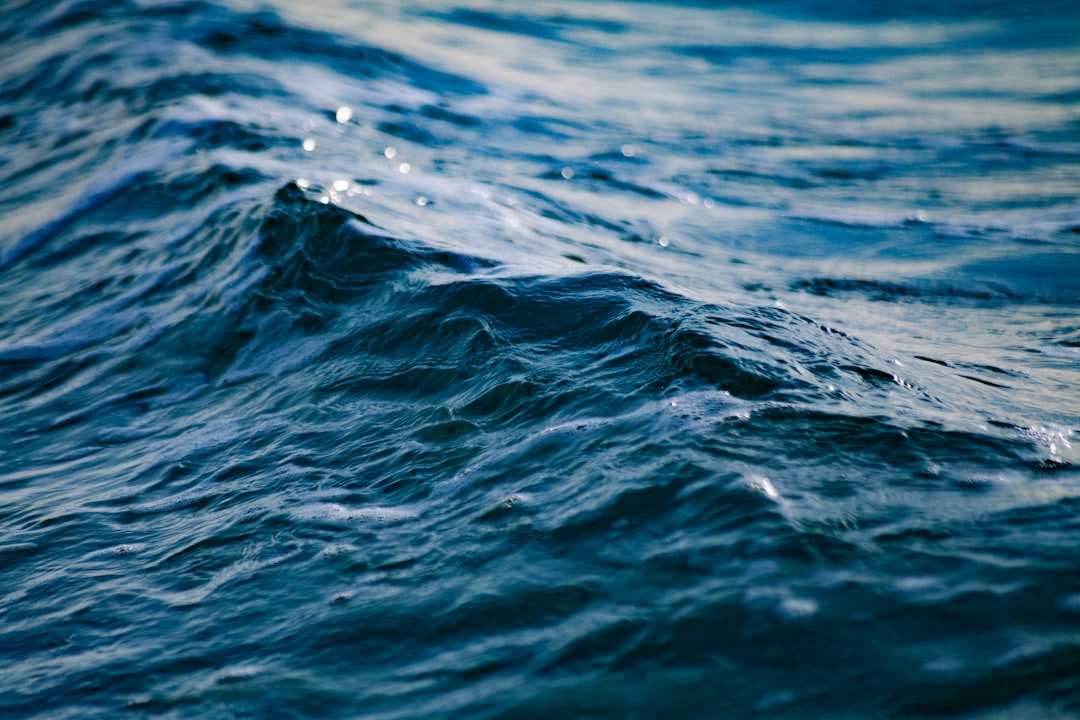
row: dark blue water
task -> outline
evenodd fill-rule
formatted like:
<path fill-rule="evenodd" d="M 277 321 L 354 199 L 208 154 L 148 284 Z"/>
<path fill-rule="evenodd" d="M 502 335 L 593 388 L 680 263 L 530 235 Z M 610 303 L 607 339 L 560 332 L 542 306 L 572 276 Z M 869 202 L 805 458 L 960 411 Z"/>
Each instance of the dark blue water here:
<path fill-rule="evenodd" d="M 330 0 L 302 7 L 231 2 L 14 2 L 0 11 L 0 716 L 14 718 L 767 718 L 1080 717 L 1080 6 L 1073 2 L 760 3 L 504 2 Z"/>

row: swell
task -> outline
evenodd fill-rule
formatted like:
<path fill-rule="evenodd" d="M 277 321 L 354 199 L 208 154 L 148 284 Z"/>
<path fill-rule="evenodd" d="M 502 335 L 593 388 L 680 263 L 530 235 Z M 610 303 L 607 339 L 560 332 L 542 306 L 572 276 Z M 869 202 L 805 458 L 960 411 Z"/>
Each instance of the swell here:
<path fill-rule="evenodd" d="M 570 422 L 632 414 L 647 404 L 703 391 L 764 406 L 856 400 L 869 409 L 897 391 L 932 410 L 934 395 L 903 379 L 859 342 L 788 311 L 772 308 L 705 305 L 674 294 L 651 281 L 626 273 L 601 270 L 550 276 L 521 275 L 488 260 L 391 237 L 355 213 L 322 202 L 287 184 L 269 200 L 226 200 L 207 212 L 197 228 L 168 242 L 154 272 L 138 272 L 150 250 L 139 236 L 58 237 L 26 258 L 43 278 L 72 266 L 128 258 L 132 266 L 114 265 L 110 279 L 76 286 L 47 305 L 0 350 L 8 372 L 1 391 L 18 407 L 35 395 L 43 399 L 11 416 L 73 434 L 81 423 L 115 414 L 116 420 L 208 394 L 204 402 L 276 392 L 272 384 L 289 377 L 291 396 L 308 391 L 330 403 L 371 401 L 401 406 L 443 407 L 465 428 L 526 432 Z M 90 412 L 84 412 L 88 377 L 97 379 Z M 433 438 L 450 428 L 424 430 Z M 308 415 L 302 405 L 285 414 Z M 153 194 L 153 183 L 139 191 Z"/>
<path fill-rule="evenodd" d="M 918 353 L 908 365 L 849 332 L 756 295 L 729 301 L 676 279 L 714 258 L 686 253 L 676 261 L 550 263 L 550 247 L 526 231 L 505 236 L 517 251 L 467 241 L 500 232 L 440 196 L 434 209 L 466 229 L 458 243 L 437 220 L 418 221 L 389 195 L 332 197 L 294 180 L 305 157 L 293 104 L 351 140 L 349 155 L 387 159 L 387 136 L 442 152 L 446 134 L 490 129 L 451 102 L 484 86 L 348 38 L 201 2 L 158 5 L 66 3 L 51 9 L 22 3 L 0 20 L 5 61 L 47 39 L 0 84 L 3 172 L 26 180 L 0 188 L 2 208 L 21 210 L 4 231 L 0 269 L 0 505 L 2 710 L 18 716 L 247 713 L 260 716 L 759 715 L 944 715 L 1024 701 L 1073 710 L 1075 571 L 1061 551 L 1076 528 L 1076 473 L 1068 429 L 998 404 L 1031 376 L 992 359 L 978 363 Z M 794 298 L 998 306 L 1042 296 L 978 284 L 845 279 L 810 271 L 785 283 Z M 515 217 L 551 221 L 573 251 L 599 258 L 593 230 L 636 241 L 653 236 L 651 222 L 609 221 L 558 198 L 546 183 L 570 180 L 562 159 L 536 154 L 518 175 L 533 206 Z M 277 55 L 367 81 L 388 80 L 431 93 L 419 101 L 373 100 L 382 114 L 348 123 L 292 86 Z M 626 148 L 604 157 L 607 132 L 589 157 L 621 162 L 619 175 L 580 164 L 577 186 L 597 195 L 646 199 L 650 210 L 674 199 L 633 173 L 649 163 Z M 569 42 L 568 20 L 461 11 L 450 21 Z M 168 66 L 165 54 L 197 49 L 206 66 L 190 73 Z M 548 146 L 555 135 L 528 116 L 509 121 Z M 870 173 L 820 173 L 811 185 L 877 180 Z M 375 172 L 369 164 L 345 183 L 383 190 Z M 783 186 L 785 172 L 725 174 Z M 629 254 L 655 248 L 652 242 L 616 243 Z M 1064 353 L 1077 345 L 1073 327 L 1055 347 Z M 554 120 L 581 138 L 591 125 Z M 506 150 L 481 159 L 510 163 Z"/>
<path fill-rule="evenodd" d="M 45 366 L 74 358 L 89 373 L 98 362 L 101 399 L 89 414 L 71 414 L 87 397 L 85 386 L 68 381 L 37 397 L 33 418 L 53 420 L 36 460 L 92 420 L 98 442 L 62 469 L 89 493 L 53 511 L 30 505 L 5 518 L 20 529 L 7 565 L 26 593 L 3 597 L 10 632 L 20 637 L 17 678 L 39 673 L 8 706 L 28 713 L 64 686 L 69 699 L 106 706 L 117 691 L 144 711 L 174 712 L 190 703 L 212 705 L 236 690 L 255 711 L 333 701 L 342 715 L 361 707 L 333 689 L 363 676 L 395 682 L 396 692 L 363 696 L 365 708 L 416 708 L 433 702 L 466 713 L 478 700 L 498 711 L 583 711 L 593 706 L 579 694 L 555 692 L 571 674 L 625 679 L 660 662 L 639 700 L 604 695 L 607 712 L 686 686 L 681 672 L 708 672 L 717 686 L 669 705 L 689 715 L 720 707 L 716 687 L 737 707 L 757 707 L 760 690 L 743 688 L 723 647 L 747 667 L 783 667 L 805 707 L 833 707 L 844 682 L 871 686 L 870 699 L 893 694 L 860 667 L 900 668 L 900 660 L 858 639 L 840 643 L 843 627 L 881 623 L 899 639 L 905 625 L 888 618 L 912 616 L 925 628 L 959 620 L 938 602 L 881 594 L 877 580 L 824 581 L 860 563 L 886 578 L 894 572 L 872 547 L 903 547 L 909 573 L 949 578 L 932 553 L 916 552 L 935 535 L 923 526 L 882 529 L 900 514 L 932 511 L 916 498 L 910 507 L 860 508 L 853 498 L 913 492 L 912 476 L 933 491 L 968 469 L 1037 462 L 1034 446 L 1008 433 L 946 432 L 871 412 L 893 392 L 908 393 L 918 405 L 933 401 L 900 383 L 863 344 L 779 308 L 704 305 L 629 273 L 606 270 L 539 276 L 393 237 L 354 214 L 285 185 L 270 198 L 227 203 L 198 230 L 176 241 L 187 264 L 134 292 L 141 306 L 170 306 L 169 320 L 147 343 L 119 348 L 124 334 L 33 360 Z M 64 642 L 43 621 L 56 617 L 99 630 L 79 637 L 90 648 L 116 632 L 123 640 L 104 665 L 74 653 L 60 669 L 43 665 L 48 648 Z M 1038 676 L 1005 664 L 1011 682 L 990 701 L 1012 698 L 1035 679 L 1048 688 L 1063 683 L 1071 664 L 1068 648 L 1039 654 L 1047 670 Z M 971 702 L 985 678 L 972 669 L 947 696 L 915 691 L 907 700 L 915 711 L 935 712 Z M 968 597 L 979 618 L 1041 590 Z M 289 666 L 321 668 L 321 678 L 306 681 L 262 658 L 264 647 L 286 647 Z M 75 556 L 57 575 L 40 571 L 41 550 L 67 543 Z M 829 682 L 792 656 L 852 659 Z M 177 611 L 210 627 L 179 643 L 167 619 Z M 812 410 L 831 392 L 855 402 L 855 412 Z M 297 608 L 303 620 L 283 618 L 265 606 Z M 503 682 L 539 688 L 508 695 L 496 691 Z M 266 582 L 280 573 L 307 578 L 304 584 Z M 1063 578 L 1050 574 L 1041 591 L 1058 592 Z M 207 652 L 228 660 L 213 670 L 199 656 Z M 32 439 L 11 444 L 33 460 Z M 9 473 L 5 487 L 34 487 Z M 75 611 L 58 607 L 58 597 L 75 598 Z M 469 684 L 471 700 L 454 693 Z"/>

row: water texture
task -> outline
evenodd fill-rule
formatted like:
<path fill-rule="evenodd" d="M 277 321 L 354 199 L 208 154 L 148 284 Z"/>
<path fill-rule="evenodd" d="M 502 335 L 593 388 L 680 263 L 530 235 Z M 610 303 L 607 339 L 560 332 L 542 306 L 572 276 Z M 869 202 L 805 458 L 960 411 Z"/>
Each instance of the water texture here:
<path fill-rule="evenodd" d="M 188 2 L 11 2 L 0 14 L 0 716 L 15 718 L 765 718 L 1080 717 L 1080 6 L 1073 2 L 751 3 L 336 1 L 308 5 Z"/>

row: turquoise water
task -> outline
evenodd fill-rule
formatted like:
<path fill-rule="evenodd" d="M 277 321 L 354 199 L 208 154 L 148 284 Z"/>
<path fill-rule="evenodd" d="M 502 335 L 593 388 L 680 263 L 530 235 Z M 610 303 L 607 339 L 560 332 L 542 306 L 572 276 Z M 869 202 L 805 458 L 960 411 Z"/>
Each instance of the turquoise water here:
<path fill-rule="evenodd" d="M 353 1 L 257 5 L 241 2 L 12 2 L 0 19 L 0 716 L 16 718 L 1080 717 L 1080 7 L 1073 3 L 741 3 Z"/>

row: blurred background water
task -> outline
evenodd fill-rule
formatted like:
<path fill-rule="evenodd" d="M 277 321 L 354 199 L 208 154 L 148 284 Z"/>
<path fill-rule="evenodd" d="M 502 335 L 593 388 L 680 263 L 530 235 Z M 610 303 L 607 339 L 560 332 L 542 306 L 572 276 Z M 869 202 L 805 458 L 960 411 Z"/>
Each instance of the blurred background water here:
<path fill-rule="evenodd" d="M 0 18 L 0 715 L 21 718 L 970 717 L 1080 717 L 1080 51 L 1080 5 L 1074 2 L 583 2 L 327 0 L 323 3 L 12 1 Z"/>

